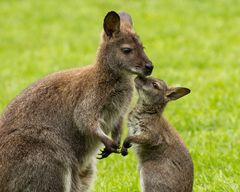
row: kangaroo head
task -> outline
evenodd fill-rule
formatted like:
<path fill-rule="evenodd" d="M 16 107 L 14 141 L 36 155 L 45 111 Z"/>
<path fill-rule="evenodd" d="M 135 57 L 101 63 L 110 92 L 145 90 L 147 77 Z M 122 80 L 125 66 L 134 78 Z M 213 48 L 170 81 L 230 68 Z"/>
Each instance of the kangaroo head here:
<path fill-rule="evenodd" d="M 102 57 L 105 63 L 107 63 L 110 68 L 115 71 L 119 73 L 125 73 L 142 75 L 146 76 L 151 74 L 153 67 L 151 62 L 146 55 L 144 51 L 144 48 L 139 39 L 139 38 L 132 28 L 132 20 L 130 16 L 126 12 L 122 12 L 118 14 L 114 11 L 110 11 L 105 17 L 103 26 L 104 30 L 103 34 L 102 43 L 100 47 L 100 51 L 102 52 Z"/>
<path fill-rule="evenodd" d="M 156 105 L 164 107 L 167 103 L 168 102 L 172 100 L 176 100 L 190 93 L 190 89 L 183 87 L 173 87 L 169 88 L 166 83 L 162 80 L 154 78 L 149 78 L 138 76 L 135 80 L 135 86 L 137 90 L 139 95 L 139 99 L 143 102 L 140 103 L 144 103 L 148 105 Z"/>

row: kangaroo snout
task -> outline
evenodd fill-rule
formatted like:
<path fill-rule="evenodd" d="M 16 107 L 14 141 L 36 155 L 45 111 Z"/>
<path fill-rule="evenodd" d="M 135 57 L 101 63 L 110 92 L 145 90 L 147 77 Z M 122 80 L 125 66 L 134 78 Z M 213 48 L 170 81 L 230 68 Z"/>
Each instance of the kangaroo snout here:
<path fill-rule="evenodd" d="M 144 75 L 149 76 L 147 75 L 151 75 L 153 68 L 153 67 L 152 63 L 146 63 L 145 66 L 144 71 Z"/>

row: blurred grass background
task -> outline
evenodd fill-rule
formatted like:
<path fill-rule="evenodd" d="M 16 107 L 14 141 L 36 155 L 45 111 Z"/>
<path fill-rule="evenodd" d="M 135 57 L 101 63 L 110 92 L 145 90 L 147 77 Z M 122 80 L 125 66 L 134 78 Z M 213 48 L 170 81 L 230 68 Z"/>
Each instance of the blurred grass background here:
<path fill-rule="evenodd" d="M 27 0 L 0 0 L 0 111 L 23 89 L 34 81 L 50 73 L 67 68 L 82 66 L 88 64 L 93 63 L 98 45 L 104 16 L 110 10 L 120 11 L 124 10 L 132 15 L 135 31 L 139 34 L 148 54 L 155 66 L 153 76 L 163 79 L 171 85 L 180 85 L 188 87 L 192 90 L 190 95 L 176 102 L 169 104 L 164 114 L 176 128 L 186 143 L 192 155 L 195 167 L 194 191 L 204 191 L 208 192 L 223 191 L 240 191 L 240 127 L 240 110 L 240 87 L 240 1 L 236 0 L 171 0 L 165 1 L 153 0 L 131 1 L 100 1 L 94 0 L 82 1 L 70 0 L 66 1 L 60 0 L 43 1 Z M 93 188 L 93 192 L 135 192 L 140 191 L 137 169 L 137 161 L 133 151 L 130 151 L 130 155 L 126 157 L 115 155 L 98 162 L 98 174 Z"/>

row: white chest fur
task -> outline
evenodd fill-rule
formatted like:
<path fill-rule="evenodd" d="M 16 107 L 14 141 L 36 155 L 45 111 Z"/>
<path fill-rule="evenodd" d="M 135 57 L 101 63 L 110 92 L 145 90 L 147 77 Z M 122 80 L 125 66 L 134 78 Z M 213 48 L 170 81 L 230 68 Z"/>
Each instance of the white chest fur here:
<path fill-rule="evenodd" d="M 131 99 L 132 93 L 132 89 L 130 85 L 123 87 L 119 86 L 118 88 L 111 92 L 109 96 L 108 101 L 103 107 L 101 111 L 100 122 L 102 126 L 102 128 L 105 133 L 109 133 L 118 122 L 120 117 L 124 116 L 124 115 L 126 112 Z"/>

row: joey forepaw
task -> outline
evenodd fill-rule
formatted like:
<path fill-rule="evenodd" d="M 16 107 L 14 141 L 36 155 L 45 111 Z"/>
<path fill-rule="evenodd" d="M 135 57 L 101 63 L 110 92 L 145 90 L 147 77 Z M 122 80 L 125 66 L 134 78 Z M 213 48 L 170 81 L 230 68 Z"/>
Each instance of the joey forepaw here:
<path fill-rule="evenodd" d="M 132 145 L 129 141 L 125 139 L 124 144 L 123 142 L 123 147 L 126 148 L 130 148 Z"/>
<path fill-rule="evenodd" d="M 124 147 L 122 147 L 121 151 L 121 155 L 124 156 L 128 155 L 128 149 Z"/>
<path fill-rule="evenodd" d="M 128 153 L 128 147 L 129 149 L 132 145 L 129 139 L 129 137 L 128 137 L 124 140 L 123 145 L 121 151 L 122 156 L 126 156 Z"/>

